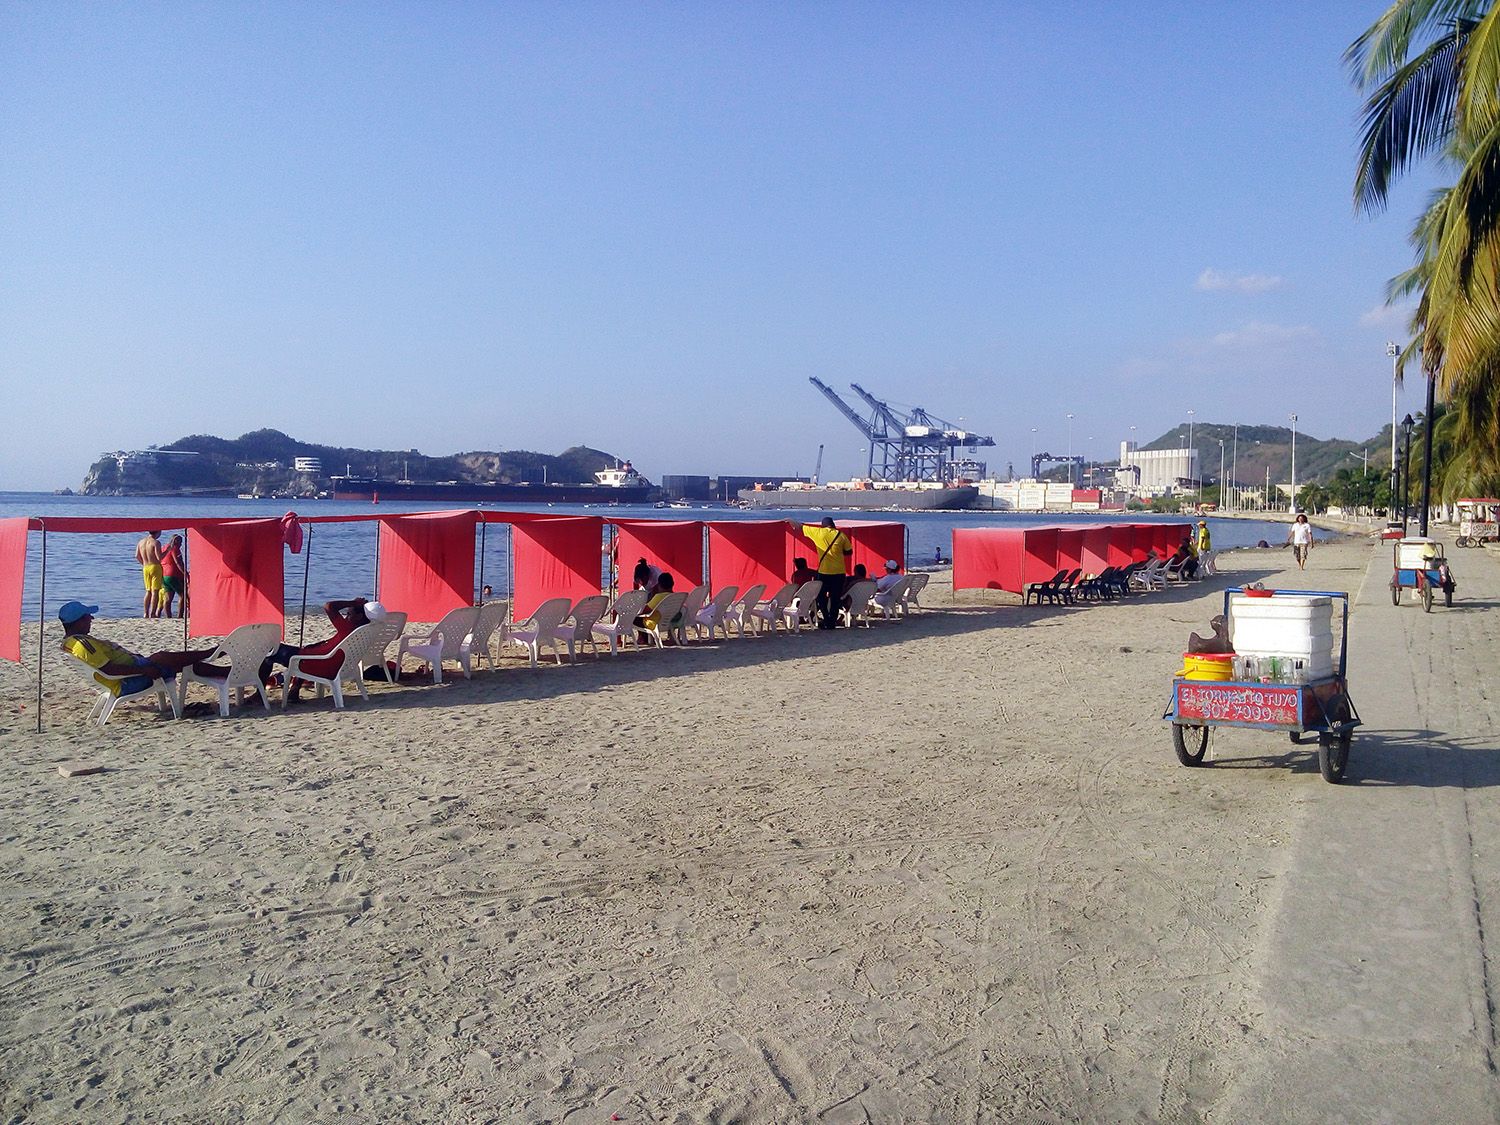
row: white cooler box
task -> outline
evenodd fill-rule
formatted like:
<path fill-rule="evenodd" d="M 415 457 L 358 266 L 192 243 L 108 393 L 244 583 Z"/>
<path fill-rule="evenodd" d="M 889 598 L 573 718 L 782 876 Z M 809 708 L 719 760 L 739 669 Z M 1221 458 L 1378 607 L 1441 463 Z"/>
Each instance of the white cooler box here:
<path fill-rule="evenodd" d="M 1332 598 L 1324 597 L 1277 595 L 1273 597 L 1253 597 L 1246 595 L 1231 595 L 1231 639 L 1235 652 L 1242 655 L 1286 657 L 1304 662 L 1306 678 L 1310 680 L 1327 678 L 1334 674 L 1332 616 Z"/>

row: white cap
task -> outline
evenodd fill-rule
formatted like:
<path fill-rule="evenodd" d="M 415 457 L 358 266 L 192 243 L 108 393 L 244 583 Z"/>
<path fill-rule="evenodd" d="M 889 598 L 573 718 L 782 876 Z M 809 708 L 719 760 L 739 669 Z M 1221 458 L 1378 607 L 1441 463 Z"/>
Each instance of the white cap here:
<path fill-rule="evenodd" d="M 900 568 L 900 564 L 895 559 L 888 559 L 885 563 L 885 569 L 889 572 L 899 572 Z"/>
<path fill-rule="evenodd" d="M 381 602 L 371 600 L 364 603 L 363 607 L 363 611 L 367 619 L 372 622 L 382 620 L 387 616 L 388 612 Z"/>

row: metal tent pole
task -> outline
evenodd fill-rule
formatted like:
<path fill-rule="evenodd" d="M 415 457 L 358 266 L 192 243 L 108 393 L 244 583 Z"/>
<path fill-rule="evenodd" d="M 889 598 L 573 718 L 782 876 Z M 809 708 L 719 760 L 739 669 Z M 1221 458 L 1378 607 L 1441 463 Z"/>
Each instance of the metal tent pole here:
<path fill-rule="evenodd" d="M 42 524 L 40 581 L 39 586 L 38 650 L 37 684 L 37 733 L 42 733 L 43 725 L 43 662 L 45 627 L 45 605 L 47 542 L 45 522 L 41 520 Z"/>
<path fill-rule="evenodd" d="M 375 548 L 374 569 L 374 583 L 371 596 L 378 599 L 379 593 L 380 571 L 380 563 L 381 521 L 375 521 L 377 530 L 377 535 Z"/>
<path fill-rule="evenodd" d="M 187 528 L 183 527 L 183 535 L 181 577 L 182 582 L 181 601 L 179 611 L 182 624 L 182 641 L 183 649 L 187 651 L 189 632 L 189 604 L 187 595 L 189 567 L 188 565 Z"/>
<path fill-rule="evenodd" d="M 301 648 L 305 643 L 305 626 L 311 551 L 313 536 L 313 525 L 309 524 L 306 529 L 306 536 L 304 560 L 304 577 L 301 601 L 301 611 L 299 625 L 299 636 L 298 647 Z"/>
<path fill-rule="evenodd" d="M 484 572 L 485 562 L 487 522 L 483 520 L 481 513 L 480 526 L 480 542 L 479 555 L 480 559 L 478 577 L 477 592 L 475 600 L 477 605 L 483 603 Z"/>

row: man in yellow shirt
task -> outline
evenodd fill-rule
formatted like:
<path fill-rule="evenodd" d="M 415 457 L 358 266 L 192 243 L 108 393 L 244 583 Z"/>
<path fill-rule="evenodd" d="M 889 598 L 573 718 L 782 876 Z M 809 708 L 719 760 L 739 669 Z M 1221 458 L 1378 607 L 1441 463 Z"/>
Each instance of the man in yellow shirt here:
<path fill-rule="evenodd" d="M 832 517 L 824 517 L 818 526 L 803 525 L 802 533 L 819 551 L 816 568 L 822 587 L 817 600 L 822 620 L 818 628 L 831 630 L 835 628 L 843 596 L 848 557 L 853 553 L 852 543 L 847 534 L 837 529 Z"/>
<path fill-rule="evenodd" d="M 199 672 L 222 675 L 225 670 L 198 664 L 212 654 L 212 649 L 174 652 L 162 651 L 147 657 L 133 653 L 112 642 L 89 636 L 94 614 L 99 608 L 70 600 L 59 608 L 58 616 L 65 633 L 63 648 L 96 670 L 95 679 L 115 695 L 130 695 L 146 690 L 155 679 L 173 680 L 186 665 L 198 665 Z"/>

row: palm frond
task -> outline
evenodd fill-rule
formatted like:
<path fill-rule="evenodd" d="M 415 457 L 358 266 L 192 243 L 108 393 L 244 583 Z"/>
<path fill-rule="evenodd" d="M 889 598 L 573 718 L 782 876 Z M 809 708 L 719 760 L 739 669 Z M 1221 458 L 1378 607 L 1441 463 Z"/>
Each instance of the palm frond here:
<path fill-rule="evenodd" d="M 1344 53 L 1344 61 L 1350 69 L 1357 88 L 1366 89 L 1380 82 L 1393 70 L 1401 65 L 1410 53 L 1413 42 L 1424 30 L 1460 19 L 1478 19 L 1489 9 L 1491 0 L 1395 0 L 1376 22 L 1356 39 Z"/>

